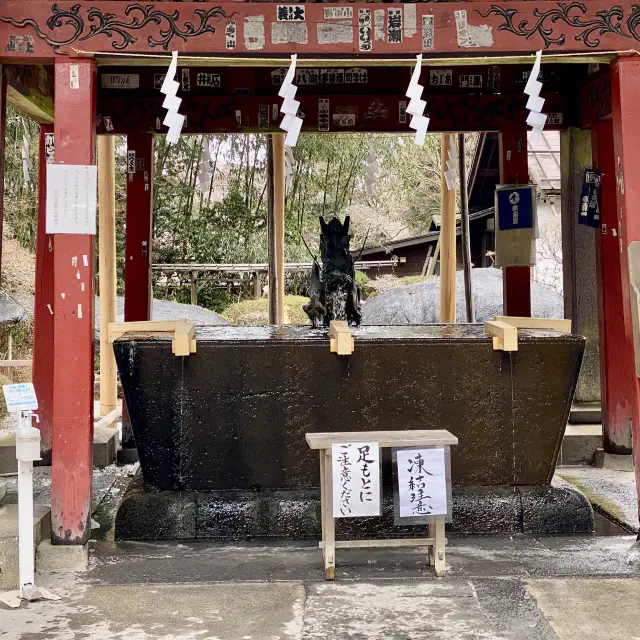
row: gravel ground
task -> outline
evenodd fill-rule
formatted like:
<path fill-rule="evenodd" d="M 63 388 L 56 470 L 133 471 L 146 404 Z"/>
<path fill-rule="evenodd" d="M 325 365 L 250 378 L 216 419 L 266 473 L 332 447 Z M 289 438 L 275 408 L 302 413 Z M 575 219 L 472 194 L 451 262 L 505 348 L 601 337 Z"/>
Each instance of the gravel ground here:
<path fill-rule="evenodd" d="M 439 322 L 440 277 L 437 277 L 427 281 L 390 290 L 366 301 L 363 305 L 363 325 L 397 325 L 435 323 Z M 483 322 L 503 313 L 503 283 L 501 270 L 492 268 L 472 269 L 472 289 L 475 306 L 477 322 Z M 564 318 L 563 298 L 559 293 L 542 285 L 531 283 L 532 313 L 534 317 L 553 318 Z M 456 314 L 458 322 L 466 322 L 466 308 L 463 273 L 459 270 L 456 275 L 456 293 L 457 307 Z"/>

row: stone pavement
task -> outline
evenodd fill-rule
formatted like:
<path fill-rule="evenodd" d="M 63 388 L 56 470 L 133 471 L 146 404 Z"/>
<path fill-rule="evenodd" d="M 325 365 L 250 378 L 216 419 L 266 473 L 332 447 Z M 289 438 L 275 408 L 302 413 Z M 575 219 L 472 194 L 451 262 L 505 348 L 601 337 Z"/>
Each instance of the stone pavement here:
<path fill-rule="evenodd" d="M 338 551 L 337 581 L 330 583 L 322 579 L 321 557 L 316 543 L 225 544 L 202 542 L 180 543 L 116 543 L 104 541 L 92 544 L 91 570 L 82 576 L 54 575 L 41 577 L 39 582 L 64 597 L 58 602 L 31 603 L 18 610 L 0 610 L 0 640 L 82 639 L 277 640 L 520 640 L 629 639 L 640 638 L 640 554 L 630 550 L 636 537 L 623 535 L 554 537 L 508 536 L 451 537 L 447 556 L 448 576 L 437 580 L 425 563 L 424 551 L 417 548 Z"/>

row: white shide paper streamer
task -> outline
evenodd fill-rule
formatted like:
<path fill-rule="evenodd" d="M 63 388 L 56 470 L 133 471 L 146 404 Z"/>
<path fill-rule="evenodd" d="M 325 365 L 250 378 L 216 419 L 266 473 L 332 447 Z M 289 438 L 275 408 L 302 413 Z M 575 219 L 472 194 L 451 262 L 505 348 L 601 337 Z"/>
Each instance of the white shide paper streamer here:
<path fill-rule="evenodd" d="M 524 93 L 529 96 L 526 106 L 530 111 L 526 121 L 528 125 L 532 127 L 531 134 L 532 142 L 536 143 L 540 141 L 542 131 L 547 119 L 547 115 L 541 113 L 545 101 L 540 96 L 542 84 L 538 79 L 540 71 L 542 51 L 537 51 L 535 61 L 524 90 Z"/>
<path fill-rule="evenodd" d="M 300 102 L 295 100 L 297 88 L 293 83 L 295 77 L 296 61 L 297 57 L 295 54 L 291 56 L 291 64 L 283 81 L 278 95 L 284 99 L 280 110 L 284 115 L 280 128 L 287 132 L 284 145 L 288 147 L 293 147 L 296 145 L 303 121 L 297 115 L 300 106 Z"/>
<path fill-rule="evenodd" d="M 422 100 L 423 86 L 419 84 L 422 61 L 422 54 L 416 56 L 416 63 L 406 95 L 411 100 L 405 111 L 412 116 L 411 121 L 409 126 L 416 131 L 414 142 L 419 146 L 423 146 L 425 141 L 426 134 L 429 123 L 429 118 L 423 115 L 426 107 L 426 101 Z"/>
<path fill-rule="evenodd" d="M 184 124 L 184 115 L 177 113 L 181 103 L 181 98 L 177 98 L 177 92 L 181 85 L 175 79 L 177 70 L 178 52 L 174 51 L 172 54 L 172 60 L 165 77 L 160 91 L 166 96 L 162 106 L 163 108 L 167 109 L 167 113 L 162 123 L 169 128 L 166 138 L 168 143 L 173 144 L 177 144 L 179 140 L 181 131 Z"/>

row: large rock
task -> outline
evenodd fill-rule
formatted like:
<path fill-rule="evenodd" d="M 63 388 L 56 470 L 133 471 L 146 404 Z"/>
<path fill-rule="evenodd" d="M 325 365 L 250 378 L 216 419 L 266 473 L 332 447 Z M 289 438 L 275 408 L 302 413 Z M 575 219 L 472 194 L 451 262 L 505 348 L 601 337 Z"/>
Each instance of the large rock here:
<path fill-rule="evenodd" d="M 219 315 L 202 307 L 193 305 L 182 304 L 169 301 L 153 299 L 152 320 L 187 320 L 200 325 L 229 325 L 228 321 Z M 95 304 L 95 336 L 96 348 L 99 349 L 100 335 L 100 299 L 96 295 Z M 124 297 L 117 297 L 117 313 L 116 322 L 124 322 Z"/>
<path fill-rule="evenodd" d="M 363 325 L 396 325 L 438 323 L 440 302 L 440 278 L 437 277 L 427 281 L 390 290 L 366 301 L 363 306 Z M 492 268 L 472 269 L 472 289 L 476 313 L 476 322 L 483 322 L 503 313 L 503 283 L 501 270 Z M 531 284 L 532 313 L 533 317 L 554 318 L 564 318 L 563 297 L 552 289 L 536 283 Z M 463 272 L 458 271 L 456 275 L 456 316 L 458 322 L 466 322 L 466 307 Z"/>

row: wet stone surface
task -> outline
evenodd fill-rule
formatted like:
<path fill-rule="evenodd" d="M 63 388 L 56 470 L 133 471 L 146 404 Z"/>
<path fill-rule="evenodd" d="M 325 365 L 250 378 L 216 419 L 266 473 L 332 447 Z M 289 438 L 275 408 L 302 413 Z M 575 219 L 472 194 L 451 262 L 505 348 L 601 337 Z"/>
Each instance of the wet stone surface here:
<path fill-rule="evenodd" d="M 581 337 L 545 331 L 521 332 L 518 353 L 495 352 L 481 325 L 440 325 L 403 327 L 362 327 L 355 332 L 355 353 L 345 358 L 329 353 L 327 336 L 320 330 L 298 327 L 197 327 L 198 352 L 182 359 L 172 355 L 170 341 L 151 336 L 119 339 L 114 348 L 146 484 L 157 489 L 179 491 L 311 489 L 319 486 L 318 457 L 305 443 L 306 432 L 346 430 L 357 431 L 447 428 L 459 438 L 459 445 L 452 448 L 452 479 L 455 486 L 541 485 L 551 481 L 585 342 Z M 391 485 L 390 452 L 385 450 L 383 460 L 384 484 Z"/>

